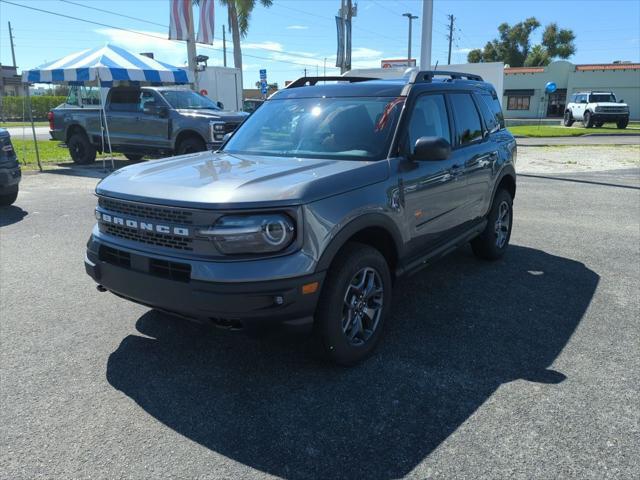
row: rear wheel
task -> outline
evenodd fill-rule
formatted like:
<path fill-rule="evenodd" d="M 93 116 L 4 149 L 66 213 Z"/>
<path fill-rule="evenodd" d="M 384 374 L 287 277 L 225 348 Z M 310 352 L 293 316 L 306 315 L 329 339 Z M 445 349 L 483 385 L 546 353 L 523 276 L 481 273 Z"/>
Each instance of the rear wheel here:
<path fill-rule="evenodd" d="M 18 190 L 16 189 L 17 190 L 13 193 L 8 194 L 0 195 L 0 206 L 7 206 L 11 205 L 16 201 L 18 194 Z"/>
<path fill-rule="evenodd" d="M 367 245 L 356 243 L 349 243 L 342 250 L 332 264 L 324 283 L 315 318 L 315 333 L 327 357 L 336 363 L 343 365 L 354 365 L 370 355 L 380 340 L 384 321 L 390 307 L 391 299 L 391 276 L 387 262 L 379 251 Z"/>
<path fill-rule="evenodd" d="M 621 120 L 617 122 L 616 121 L 617 128 L 621 129 L 625 129 L 627 127 L 628 123 L 628 117 L 627 119 Z"/>
<path fill-rule="evenodd" d="M 566 127 L 570 127 L 573 125 L 574 121 L 572 114 L 570 110 L 569 110 L 565 112 L 563 119 L 563 125 Z"/>
<path fill-rule="evenodd" d="M 488 221 L 485 230 L 477 237 L 471 241 L 472 249 L 475 255 L 481 258 L 489 260 L 495 260 L 501 258 L 504 254 L 508 246 L 512 229 L 513 217 L 513 208 L 512 198 L 508 191 L 501 189 L 496 193 L 490 212 L 487 218 Z"/>
<path fill-rule="evenodd" d="M 196 137 L 188 137 L 180 142 L 176 150 L 176 154 L 180 155 L 202 151 L 206 150 L 206 146 L 205 142 L 201 139 Z"/>
<path fill-rule="evenodd" d="M 142 159 L 143 157 L 143 155 L 137 154 L 124 154 L 124 155 L 128 160 L 133 161 L 138 161 Z"/>
<path fill-rule="evenodd" d="M 90 142 L 85 133 L 73 133 L 67 143 L 69 151 L 74 163 L 83 165 L 93 163 L 96 158 L 96 149 Z"/>
<path fill-rule="evenodd" d="M 583 124 L 585 128 L 592 128 L 594 124 L 592 116 L 592 114 L 588 111 L 584 113 L 583 120 Z"/>

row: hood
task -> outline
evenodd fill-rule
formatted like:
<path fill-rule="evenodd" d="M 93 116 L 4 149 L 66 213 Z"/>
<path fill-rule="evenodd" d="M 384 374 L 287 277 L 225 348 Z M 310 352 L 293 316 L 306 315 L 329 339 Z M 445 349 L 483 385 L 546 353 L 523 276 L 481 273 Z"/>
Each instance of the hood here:
<path fill-rule="evenodd" d="M 232 112 L 209 109 L 176 109 L 176 111 L 182 115 L 198 118 L 213 120 L 219 120 L 227 122 L 241 122 L 249 115 L 244 112 Z"/>
<path fill-rule="evenodd" d="M 200 208 L 216 208 L 296 205 L 309 202 L 385 180 L 388 175 L 388 161 L 351 161 L 228 154 L 223 152 L 217 153 L 207 151 L 132 165 L 116 171 L 97 185 L 96 192 L 100 195 L 151 203 Z"/>

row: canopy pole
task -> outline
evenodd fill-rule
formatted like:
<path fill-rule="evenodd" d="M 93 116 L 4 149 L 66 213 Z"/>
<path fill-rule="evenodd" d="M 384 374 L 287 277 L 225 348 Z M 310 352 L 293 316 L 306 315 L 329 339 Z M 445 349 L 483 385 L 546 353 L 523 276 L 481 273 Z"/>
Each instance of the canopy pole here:
<path fill-rule="evenodd" d="M 26 95 L 28 106 L 29 117 L 31 125 L 32 132 L 37 161 L 38 167 L 40 172 L 44 171 L 43 170 L 40 159 L 38 146 L 33 117 L 30 93 L 30 86 L 28 82 L 26 85 Z"/>
<path fill-rule="evenodd" d="M 101 104 L 101 112 L 104 119 L 104 130 L 101 131 L 103 137 L 102 140 L 104 145 L 104 133 L 106 130 L 107 141 L 110 157 L 112 170 L 116 169 L 115 168 L 109 132 L 107 119 L 105 109 L 102 93 L 102 86 L 100 76 L 98 71 L 97 75 L 99 91 L 100 100 Z M 104 158 L 103 160 L 103 169 L 104 167 Z"/>

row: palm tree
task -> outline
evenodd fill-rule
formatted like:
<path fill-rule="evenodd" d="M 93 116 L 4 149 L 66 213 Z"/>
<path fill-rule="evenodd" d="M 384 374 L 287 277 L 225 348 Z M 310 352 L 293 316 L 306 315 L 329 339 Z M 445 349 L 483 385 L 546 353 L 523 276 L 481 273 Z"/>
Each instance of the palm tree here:
<path fill-rule="evenodd" d="M 252 12 L 258 2 L 265 7 L 270 7 L 274 1 L 270 0 L 219 0 L 221 4 L 227 7 L 228 13 L 229 25 L 231 29 L 233 46 L 234 62 L 234 67 L 239 69 L 242 79 L 242 63 L 241 38 L 246 37 L 249 29 L 249 21 Z M 200 0 L 193 0 L 193 5 L 198 5 Z"/>

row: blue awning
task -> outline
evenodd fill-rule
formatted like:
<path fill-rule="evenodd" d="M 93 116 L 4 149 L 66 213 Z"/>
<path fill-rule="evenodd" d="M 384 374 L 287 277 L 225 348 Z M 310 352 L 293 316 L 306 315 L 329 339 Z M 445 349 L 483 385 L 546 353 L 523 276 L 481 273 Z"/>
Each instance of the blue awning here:
<path fill-rule="evenodd" d="M 23 71 L 22 76 L 23 82 L 34 83 L 61 83 L 85 85 L 90 84 L 98 84 L 98 78 L 103 86 L 124 83 L 153 85 L 170 84 L 184 84 L 193 83 L 192 74 L 186 69 L 167 64 L 145 56 L 130 52 L 114 45 L 108 44 L 106 46 L 80 51 L 34 69 Z"/>

